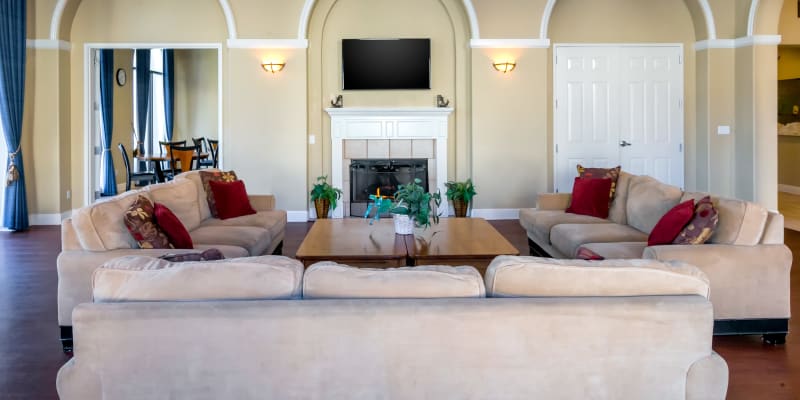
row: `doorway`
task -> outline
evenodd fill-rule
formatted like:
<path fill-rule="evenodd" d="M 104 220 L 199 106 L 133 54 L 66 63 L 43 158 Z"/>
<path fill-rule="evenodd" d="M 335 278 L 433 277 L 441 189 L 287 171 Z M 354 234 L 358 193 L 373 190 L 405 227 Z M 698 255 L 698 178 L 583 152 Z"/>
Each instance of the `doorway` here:
<path fill-rule="evenodd" d="M 562 192 L 571 192 L 577 164 L 587 167 L 609 168 L 621 165 L 623 170 L 638 175 L 649 175 L 662 182 L 684 188 L 684 156 L 683 145 L 684 129 L 682 44 L 646 45 L 554 45 L 554 190 Z"/>

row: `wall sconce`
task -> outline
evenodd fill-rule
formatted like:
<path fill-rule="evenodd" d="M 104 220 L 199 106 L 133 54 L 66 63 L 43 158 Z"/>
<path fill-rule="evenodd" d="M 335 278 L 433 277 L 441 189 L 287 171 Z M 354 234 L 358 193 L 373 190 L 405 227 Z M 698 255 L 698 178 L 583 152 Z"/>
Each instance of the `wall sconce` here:
<path fill-rule="evenodd" d="M 513 71 L 515 69 L 516 63 L 513 61 L 506 61 L 502 62 L 494 62 L 493 65 L 494 69 L 505 74 L 505 73 Z"/>
<path fill-rule="evenodd" d="M 273 73 L 273 74 L 282 70 L 285 66 L 285 62 L 265 61 L 261 63 L 261 65 L 264 70 Z"/>

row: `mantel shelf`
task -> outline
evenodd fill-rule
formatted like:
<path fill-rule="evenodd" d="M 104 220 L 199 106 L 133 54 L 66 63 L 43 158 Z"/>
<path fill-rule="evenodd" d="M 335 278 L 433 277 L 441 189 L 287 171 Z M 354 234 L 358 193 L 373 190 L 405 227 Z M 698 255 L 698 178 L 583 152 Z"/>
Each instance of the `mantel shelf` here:
<path fill-rule="evenodd" d="M 438 107 L 347 107 L 337 108 L 329 107 L 324 110 L 330 115 L 372 116 L 402 116 L 425 115 L 447 115 L 453 112 L 454 109 L 449 107 L 442 108 Z"/>

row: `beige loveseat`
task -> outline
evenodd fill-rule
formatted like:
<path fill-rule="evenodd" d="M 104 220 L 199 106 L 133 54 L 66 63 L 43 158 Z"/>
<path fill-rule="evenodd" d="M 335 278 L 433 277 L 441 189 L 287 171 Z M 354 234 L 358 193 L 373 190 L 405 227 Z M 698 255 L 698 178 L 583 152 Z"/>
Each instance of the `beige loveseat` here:
<path fill-rule="evenodd" d="M 62 341 L 66 352 L 71 346 L 72 309 L 79 304 L 91 301 L 91 276 L 95 269 L 108 260 L 125 255 L 144 255 L 157 257 L 161 255 L 203 251 L 210 248 L 217 248 L 228 258 L 280 253 L 282 247 L 287 219 L 285 210 L 275 210 L 275 198 L 271 195 L 250 195 L 250 201 L 257 214 L 224 220 L 212 218 L 198 171 L 192 171 L 177 176 L 173 181 L 149 186 L 108 198 L 76 211 L 72 217 L 63 221 L 61 227 L 62 250 L 57 259 L 58 278 L 58 315 Z M 140 194 L 153 201 L 162 203 L 173 211 L 190 233 L 195 249 L 141 249 L 128 231 L 123 221 L 124 212 Z"/>
<path fill-rule="evenodd" d="M 587 269 L 586 262 L 502 256 L 489 265 L 484 281 L 473 267 L 417 267 L 381 270 L 358 269 L 331 263 L 318 263 L 306 270 L 294 259 L 267 257 L 165 266 L 146 259 L 116 260 L 109 270 L 102 268 L 94 275 L 94 294 L 99 303 L 80 304 L 74 311 L 75 355 L 58 373 L 57 386 L 61 400 L 128 399 L 542 399 L 725 399 L 728 376 L 727 363 L 711 349 L 713 318 L 706 277 L 691 265 L 643 260 L 602 262 Z M 218 284 L 200 285 L 194 274 L 217 276 L 225 284 L 252 282 L 236 301 L 220 299 Z M 168 288 L 175 280 L 193 282 L 177 298 Z M 160 293 L 173 299 L 194 301 L 153 301 Z"/>
<path fill-rule="evenodd" d="M 719 213 L 719 222 L 716 230 L 708 243 L 701 245 L 675 245 L 647 246 L 648 235 L 661 217 L 670 209 L 682 201 L 702 198 L 705 193 L 685 192 L 676 187 L 664 184 L 648 176 L 637 176 L 622 172 L 616 186 L 616 195 L 612 203 L 608 220 L 564 212 L 571 200 L 570 193 L 540 194 L 536 209 L 524 209 L 520 211 L 520 223 L 527 232 L 532 254 L 560 258 L 574 258 L 579 247 L 583 246 L 608 259 L 624 259 L 643 258 L 665 260 L 680 260 L 696 266 L 709 277 L 711 288 L 711 300 L 714 306 L 716 334 L 764 334 L 767 341 L 781 342 L 785 339 L 790 315 L 790 271 L 792 260 L 792 253 L 783 243 L 783 215 L 751 202 L 712 196 L 712 200 Z"/>

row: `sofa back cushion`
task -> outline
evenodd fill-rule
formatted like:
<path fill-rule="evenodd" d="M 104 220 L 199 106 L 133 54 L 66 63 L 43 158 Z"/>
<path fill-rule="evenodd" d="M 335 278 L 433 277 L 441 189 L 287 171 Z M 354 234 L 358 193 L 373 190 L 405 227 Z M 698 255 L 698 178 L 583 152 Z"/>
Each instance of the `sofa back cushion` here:
<path fill-rule="evenodd" d="M 125 256 L 108 261 L 95 271 L 92 278 L 92 291 L 94 302 L 153 301 L 227 300 L 262 299 L 288 299 L 300 297 L 303 266 L 299 261 L 280 256 L 265 256 L 227 259 L 216 261 L 184 262 L 171 262 L 158 258 L 139 256 Z"/>
<path fill-rule="evenodd" d="M 628 196 L 629 183 L 634 176 L 624 171 L 620 171 L 615 187 L 615 194 L 610 206 L 608 219 L 615 223 L 623 225 L 627 225 L 626 205 Z"/>
<path fill-rule="evenodd" d="M 140 195 L 150 198 L 147 192 L 141 191 L 130 191 L 113 197 L 107 198 L 80 209 L 72 216 L 72 225 L 77 235 L 77 239 L 83 249 L 91 251 L 105 251 L 109 250 L 138 248 L 138 244 L 126 227 L 124 220 L 125 213 Z"/>
<path fill-rule="evenodd" d="M 714 233 L 708 243 L 719 244 L 750 245 L 755 245 L 760 242 L 764 232 L 768 217 L 768 210 L 760 205 L 743 200 L 715 197 L 711 196 L 713 204 L 718 213 L 718 223 Z M 698 200 L 708 195 L 707 193 L 695 192 L 687 192 L 683 194 L 682 200 L 693 199 Z"/>
<path fill-rule="evenodd" d="M 163 204 L 173 212 L 183 224 L 189 232 L 200 226 L 201 219 L 198 198 L 197 188 L 193 182 L 184 179 L 176 180 L 170 182 L 153 185 L 144 188 L 150 193 L 150 197 L 154 203 L 157 202 Z"/>
<path fill-rule="evenodd" d="M 200 175 L 200 170 L 194 170 L 182 173 L 175 177 L 175 180 L 188 180 L 195 184 L 195 186 L 198 192 L 198 197 L 197 201 L 199 206 L 200 216 L 201 222 L 211 217 L 210 210 L 207 201 L 207 196 Z M 204 169 L 204 171 L 220 171 L 217 169 Z"/>
<path fill-rule="evenodd" d="M 499 256 L 491 263 L 485 274 L 487 297 L 544 297 L 629 296 L 660 295 L 699 295 L 707 298 L 709 294 L 709 281 L 703 272 L 691 265 L 676 261 L 666 262 L 654 260 L 608 260 L 598 261 L 558 259 L 512 256 Z"/>
<path fill-rule="evenodd" d="M 313 299 L 330 298 L 439 298 L 462 297 L 485 297 L 485 290 L 482 278 L 474 267 L 466 266 L 457 267 L 445 266 L 425 266 L 379 269 L 357 268 L 331 262 L 320 262 L 309 267 L 305 274 L 303 282 L 303 298 Z"/>
<path fill-rule="evenodd" d="M 680 188 L 662 183 L 652 177 L 646 176 L 632 176 L 629 182 L 626 205 L 626 210 L 627 224 L 641 231 L 649 234 L 662 216 L 679 203 L 683 193 Z"/>

